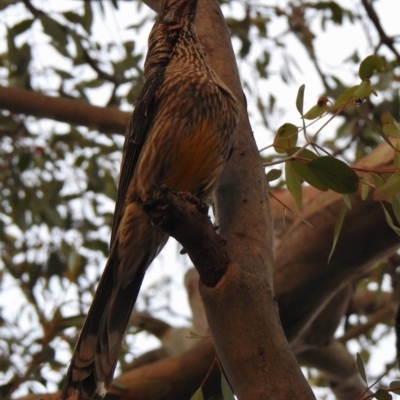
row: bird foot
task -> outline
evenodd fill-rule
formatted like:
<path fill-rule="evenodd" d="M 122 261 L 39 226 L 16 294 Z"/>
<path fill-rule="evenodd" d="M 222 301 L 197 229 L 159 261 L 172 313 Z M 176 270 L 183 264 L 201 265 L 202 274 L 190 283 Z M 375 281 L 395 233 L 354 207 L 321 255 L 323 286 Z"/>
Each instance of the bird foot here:
<path fill-rule="evenodd" d="M 205 215 L 208 215 L 208 210 L 209 208 L 207 204 L 199 199 L 199 198 L 195 196 L 189 192 L 181 191 L 177 192 L 171 192 L 176 195 L 182 199 L 196 206 L 196 207 L 199 211 Z"/>

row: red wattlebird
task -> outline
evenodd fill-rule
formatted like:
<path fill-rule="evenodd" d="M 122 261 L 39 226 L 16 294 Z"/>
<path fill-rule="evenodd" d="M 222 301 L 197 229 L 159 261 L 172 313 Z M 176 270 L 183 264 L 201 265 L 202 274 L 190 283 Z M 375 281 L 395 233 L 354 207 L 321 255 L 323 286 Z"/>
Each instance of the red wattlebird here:
<path fill-rule="evenodd" d="M 67 375 L 62 398 L 66 399 L 77 391 L 80 399 L 89 399 L 96 395 L 104 396 L 112 380 L 125 330 L 138 294 L 146 270 L 169 238 L 160 228 L 151 225 L 149 217 L 143 210 L 143 200 L 153 184 L 164 184 L 174 191 L 188 192 L 202 200 L 211 193 L 222 171 L 232 149 L 238 122 L 237 102 L 232 94 L 207 63 L 195 30 L 195 19 L 198 0 L 165 0 L 160 14 L 149 36 L 148 51 L 144 68 L 144 86 L 137 100 L 131 120 L 126 133 L 112 233 L 109 258 L 78 340 Z"/>

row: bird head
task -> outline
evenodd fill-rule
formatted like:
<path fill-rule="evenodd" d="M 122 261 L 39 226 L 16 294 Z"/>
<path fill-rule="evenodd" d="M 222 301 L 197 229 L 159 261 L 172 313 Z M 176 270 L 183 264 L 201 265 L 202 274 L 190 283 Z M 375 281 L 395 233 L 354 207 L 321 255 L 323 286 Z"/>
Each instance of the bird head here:
<path fill-rule="evenodd" d="M 157 20 L 157 23 L 164 25 L 167 29 L 171 31 L 183 29 L 183 30 L 192 28 L 195 21 L 195 18 L 198 0 L 164 0 L 162 6 L 162 10 Z"/>
<path fill-rule="evenodd" d="M 197 38 L 194 27 L 198 0 L 163 0 L 162 10 L 157 19 L 150 34 L 148 42 L 148 51 L 145 63 L 144 79 L 146 80 L 163 70 L 169 62 L 175 46 L 182 36 L 191 37 L 197 40 Z"/>

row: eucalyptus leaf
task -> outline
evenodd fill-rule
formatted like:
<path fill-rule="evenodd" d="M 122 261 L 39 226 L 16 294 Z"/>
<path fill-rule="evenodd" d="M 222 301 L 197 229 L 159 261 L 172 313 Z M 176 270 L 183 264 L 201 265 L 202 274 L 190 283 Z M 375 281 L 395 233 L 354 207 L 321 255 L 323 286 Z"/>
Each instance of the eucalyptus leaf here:
<path fill-rule="evenodd" d="M 301 116 L 303 116 L 304 98 L 305 86 L 304 84 L 299 87 L 296 100 L 296 107 L 299 112 Z"/>
<path fill-rule="evenodd" d="M 331 251 L 328 258 L 328 265 L 336 247 L 340 232 L 348 209 L 348 205 L 344 204 L 340 212 L 337 220 L 335 225 L 334 232 L 333 242 L 332 246 Z"/>
<path fill-rule="evenodd" d="M 367 57 L 361 62 L 359 69 L 359 75 L 362 80 L 369 80 L 372 76 L 374 74 L 378 72 L 382 72 L 385 70 L 383 61 L 379 56 L 375 55 L 371 55 Z"/>
<path fill-rule="evenodd" d="M 356 360 L 356 364 L 361 377 L 365 383 L 366 384 L 368 385 L 365 369 L 364 363 L 359 353 L 357 353 Z"/>
<path fill-rule="evenodd" d="M 310 161 L 307 165 L 321 182 L 329 188 L 341 194 L 350 194 L 358 191 L 359 179 L 356 173 L 346 164 L 344 162 L 330 156 L 322 156 Z"/>
<path fill-rule="evenodd" d="M 378 389 L 374 394 L 374 398 L 378 400 L 390 400 L 392 399 L 392 395 L 386 390 L 382 389 Z"/>
<path fill-rule="evenodd" d="M 395 225 L 391 216 L 384 206 L 383 202 L 381 202 L 381 204 L 383 208 L 386 221 L 389 226 L 396 234 L 400 236 L 400 228 L 396 226 Z"/>
<path fill-rule="evenodd" d="M 296 145 L 298 137 L 298 127 L 290 123 L 284 123 L 278 130 L 275 136 L 274 143 L 274 148 L 277 153 L 285 153 L 288 149 L 293 147 Z"/>
<path fill-rule="evenodd" d="M 190 400 L 204 400 L 203 391 L 202 393 L 202 389 L 201 387 L 197 389 L 195 393 L 191 396 Z"/>
<path fill-rule="evenodd" d="M 400 380 L 395 380 L 391 382 L 390 381 L 389 387 L 392 392 L 396 394 L 400 395 Z"/>
<path fill-rule="evenodd" d="M 373 199 L 377 201 L 387 200 L 388 199 L 398 194 L 400 194 L 400 170 L 398 170 L 389 177 L 385 183 L 376 189 L 373 195 Z"/>
<path fill-rule="evenodd" d="M 221 389 L 223 397 L 223 400 L 235 400 L 235 397 L 230 385 L 226 378 L 224 373 L 222 371 L 221 373 Z"/>
<path fill-rule="evenodd" d="M 300 177 L 293 167 L 291 162 L 286 162 L 285 167 L 286 184 L 289 191 L 293 197 L 298 208 L 299 206 L 300 208 L 302 201 L 302 196 L 301 179 Z"/>
<path fill-rule="evenodd" d="M 280 178 L 282 174 L 282 171 L 278 169 L 271 169 L 266 175 L 266 180 L 269 182 L 273 181 Z"/>

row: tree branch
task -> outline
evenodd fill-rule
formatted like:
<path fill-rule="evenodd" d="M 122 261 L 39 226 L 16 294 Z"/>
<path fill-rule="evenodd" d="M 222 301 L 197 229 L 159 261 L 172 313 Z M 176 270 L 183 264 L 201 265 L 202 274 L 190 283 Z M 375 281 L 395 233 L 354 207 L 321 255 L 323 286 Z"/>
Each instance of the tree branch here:
<path fill-rule="evenodd" d="M 361 380 L 359 374 L 354 358 L 347 350 L 343 344 L 336 340 L 334 340 L 324 346 L 308 349 L 297 356 L 300 363 L 305 366 L 316 368 L 323 373 L 328 383 L 338 400 L 343 400 L 356 399 L 360 394 L 365 392 L 366 386 Z"/>
<path fill-rule="evenodd" d="M 362 3 L 367 14 L 371 21 L 375 27 L 379 35 L 381 44 L 384 44 L 392 51 L 396 58 L 398 63 L 400 64 L 400 54 L 394 46 L 394 42 L 393 38 L 387 36 L 381 24 L 378 16 L 370 0 L 362 0 Z"/>
<path fill-rule="evenodd" d="M 328 191 L 319 194 L 303 208 L 297 220 L 292 223 L 281 239 L 276 251 L 276 264 L 274 274 L 275 291 L 279 302 L 279 308 L 282 324 L 289 341 L 302 334 L 303 329 L 307 329 L 306 325 L 319 313 L 335 294 L 350 282 L 369 272 L 375 266 L 377 261 L 393 253 L 400 245 L 400 238 L 386 223 L 381 204 L 371 199 L 363 201 L 358 193 L 351 196 L 352 209 L 348 211 L 331 262 L 327 263 L 332 244 L 327 238 L 333 238 L 333 228 L 343 204 L 342 196 Z M 389 165 L 393 160 L 393 149 L 383 142 L 355 166 L 366 167 L 372 169 L 379 166 Z"/>
<path fill-rule="evenodd" d="M 158 226 L 170 236 L 174 237 L 183 247 L 184 250 L 189 256 L 199 273 L 201 281 L 207 286 L 214 287 L 224 275 L 230 262 L 228 255 L 223 249 L 224 241 L 215 231 L 208 215 L 208 207 L 201 203 L 197 199 L 193 199 L 189 194 L 176 194 L 172 192 L 165 186 L 162 185 L 157 187 L 153 185 L 152 189 L 144 203 L 143 207 L 145 211 L 151 218 L 153 225 Z"/>
<path fill-rule="evenodd" d="M 28 115 L 32 115 L 39 118 L 48 118 L 56 121 L 70 123 L 68 124 L 86 126 L 91 129 L 95 129 L 105 133 L 113 133 L 124 134 L 130 118 L 131 113 L 127 112 L 122 112 L 116 109 L 93 106 L 82 101 L 44 95 L 30 91 L 16 88 L 4 87 L 0 86 L 0 108 L 15 113 Z"/>
<path fill-rule="evenodd" d="M 227 239 L 227 250 L 229 257 L 237 263 L 229 266 L 228 271 L 214 288 L 201 284 L 201 292 L 205 306 L 207 317 L 216 347 L 217 352 L 227 376 L 239 399 L 272 398 L 277 400 L 290 398 L 305 399 L 314 398 L 310 388 L 296 362 L 283 333 L 272 288 L 272 268 L 273 264 L 271 212 L 269 207 L 268 190 L 261 162 L 249 122 L 246 107 L 246 102 L 242 89 L 229 33 L 221 11 L 215 0 L 200 0 L 198 4 L 197 31 L 208 61 L 213 69 L 230 89 L 240 103 L 238 134 L 233 154 L 227 165 L 214 193 L 215 212 L 221 235 Z M 158 12 L 162 0 L 145 0 L 146 3 Z M 290 385 L 286 384 L 290 376 Z"/>
<path fill-rule="evenodd" d="M 365 334 L 372 329 L 379 323 L 387 323 L 394 320 L 395 315 L 398 304 L 393 301 L 378 310 L 370 317 L 366 323 L 356 326 L 344 333 L 338 340 L 343 343 L 345 343 L 352 339 L 357 338 L 361 335 Z"/>

